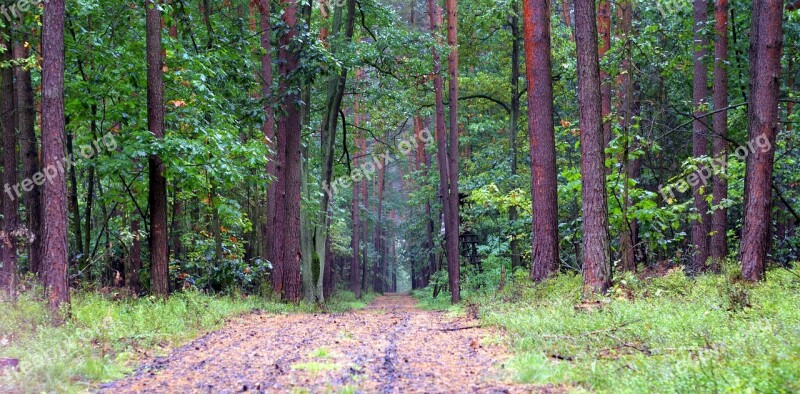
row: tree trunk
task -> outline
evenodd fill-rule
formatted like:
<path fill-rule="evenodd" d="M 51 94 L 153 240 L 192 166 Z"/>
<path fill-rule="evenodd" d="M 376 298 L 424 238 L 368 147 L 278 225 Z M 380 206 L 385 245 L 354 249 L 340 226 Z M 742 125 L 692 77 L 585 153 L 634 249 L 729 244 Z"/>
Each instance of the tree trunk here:
<path fill-rule="evenodd" d="M 528 120 L 531 163 L 532 222 L 532 263 L 530 275 L 533 280 L 540 281 L 552 276 L 558 271 L 559 258 L 558 253 L 558 231 L 557 182 L 554 127 L 553 120 L 553 93 L 551 73 L 550 14 L 550 0 L 524 0 L 524 24 L 526 63 L 526 71 L 528 83 Z"/>
<path fill-rule="evenodd" d="M 750 144 L 755 147 L 748 157 L 748 181 L 745 185 L 746 201 L 743 214 L 744 220 L 741 244 L 742 272 L 744 278 L 751 281 L 764 280 L 769 235 L 772 222 L 771 213 L 772 195 L 771 191 L 776 137 L 778 130 L 778 100 L 781 64 L 783 3 L 778 0 L 754 0 L 753 27 L 757 37 L 755 48 L 756 62 L 751 64 L 754 70 L 751 83 L 752 89 L 750 97 L 751 107 L 749 123 Z"/>
<path fill-rule="evenodd" d="M 702 118 L 706 111 L 704 107 L 707 103 L 708 90 L 707 79 L 708 68 L 705 62 L 707 55 L 707 40 L 703 31 L 707 23 L 707 0 L 694 0 L 694 36 L 693 40 L 694 48 L 693 93 L 693 111 L 695 118 L 693 122 L 693 157 L 698 158 L 708 154 L 708 140 L 706 136 L 709 131 Z M 693 184 L 694 209 L 699 218 L 692 221 L 693 266 L 691 271 L 698 273 L 705 271 L 708 257 L 708 250 L 710 222 L 709 207 L 702 190 L 706 182 L 705 181 Z"/>
<path fill-rule="evenodd" d="M 30 71 L 18 64 L 14 68 L 15 92 L 17 99 L 17 122 L 20 134 L 23 166 L 23 175 L 28 179 L 33 179 L 34 175 L 39 172 L 39 157 L 35 127 L 35 109 L 33 99 L 33 91 Z M 41 193 L 39 187 L 35 187 L 24 196 L 28 230 L 35 236 L 29 247 L 28 260 L 28 269 L 36 275 L 41 275 L 42 245 L 41 240 L 42 228 Z M 28 49 L 20 39 L 14 43 L 14 59 L 25 59 L 29 57 Z"/>
<path fill-rule="evenodd" d="M 449 132 L 448 161 L 449 169 L 448 173 L 449 192 L 446 196 L 446 203 L 450 204 L 449 218 L 446 217 L 446 243 L 448 267 L 448 274 L 451 297 L 451 303 L 458 303 L 461 299 L 460 290 L 459 219 L 459 201 L 458 176 L 459 153 L 458 100 L 458 52 L 457 27 L 458 23 L 457 12 L 457 0 L 446 0 L 447 20 L 447 42 L 451 49 L 448 59 L 449 83 Z"/>
<path fill-rule="evenodd" d="M 299 65 L 299 51 L 294 42 L 299 30 L 297 14 L 298 8 L 296 0 L 282 0 L 283 4 L 286 8 L 282 15 L 287 31 L 280 39 L 280 73 L 281 77 L 280 92 L 284 114 L 278 121 L 277 146 L 279 151 L 278 166 L 279 175 L 277 185 L 279 194 L 276 207 L 277 220 L 273 223 L 278 235 L 275 240 L 276 246 L 276 263 L 282 271 L 282 299 L 292 302 L 298 302 L 302 297 L 301 264 L 300 230 L 301 162 L 301 110 L 298 104 L 299 99 L 296 89 L 291 89 L 289 80 Z"/>
<path fill-rule="evenodd" d="M 65 149 L 65 128 L 63 91 L 64 81 L 64 28 L 65 6 L 64 0 L 51 0 L 44 4 L 42 31 L 42 163 L 47 179 L 44 183 L 43 192 L 44 211 L 42 264 L 46 294 L 49 309 L 56 324 L 63 323 L 62 306 L 68 306 L 70 299 L 67 267 L 68 251 L 67 225 L 68 221 L 67 208 L 67 189 L 64 169 Z"/>
<path fill-rule="evenodd" d="M 148 199 L 150 210 L 150 232 L 149 236 L 151 263 L 151 275 L 150 292 L 155 295 L 162 296 L 168 295 L 169 291 L 167 220 L 167 184 L 165 174 L 166 169 L 160 157 L 152 153 L 148 159 L 149 177 L 149 186 Z M 163 139 L 165 134 L 164 127 L 163 72 L 162 68 L 161 17 L 158 5 L 154 0 L 146 0 L 146 30 L 148 129 L 155 138 Z"/>
<path fill-rule="evenodd" d="M 606 195 L 603 144 L 603 133 L 598 55 L 597 31 L 595 13 L 595 5 L 593 0 L 575 0 L 577 64 L 578 69 L 578 100 L 580 115 L 581 170 L 583 179 L 583 271 L 584 295 L 604 292 L 610 285 L 611 274 L 609 246 L 607 199 Z"/>
<path fill-rule="evenodd" d="M 727 141 L 728 131 L 727 124 L 728 118 L 726 109 L 728 105 L 727 69 L 728 55 L 727 31 L 728 19 L 728 0 L 716 0 L 715 11 L 715 36 L 714 57 L 713 108 L 715 112 L 713 119 L 714 138 L 713 143 L 713 157 L 719 168 L 723 169 L 723 174 L 714 176 L 713 191 L 713 204 L 715 208 L 712 214 L 710 250 L 713 267 L 718 268 L 727 254 L 727 209 L 719 205 L 727 198 Z"/>
<path fill-rule="evenodd" d="M 520 44 L 521 36 L 519 27 L 519 4 L 517 0 L 512 1 L 512 15 L 510 20 L 512 35 L 511 83 L 511 96 L 509 140 L 511 178 L 514 183 L 511 188 L 516 188 L 516 178 L 518 170 L 518 163 L 517 138 L 520 107 L 520 88 L 519 84 L 520 76 Z M 518 234 L 514 231 L 518 217 L 517 207 L 512 205 L 509 209 L 509 223 L 512 230 L 510 243 L 511 255 L 511 267 L 522 267 L 518 238 Z"/>
<path fill-rule="evenodd" d="M 621 33 L 624 47 L 623 56 L 623 72 L 619 89 L 620 95 L 621 112 L 622 146 L 623 144 L 621 175 L 623 179 L 623 193 L 621 201 L 620 262 L 619 269 L 624 272 L 636 272 L 635 246 L 635 225 L 628 215 L 629 208 L 631 204 L 629 196 L 630 192 L 631 168 L 630 153 L 633 137 L 631 132 L 633 125 L 633 67 L 631 34 L 632 30 L 632 2 L 624 1 L 619 4 L 621 16 Z"/>
<path fill-rule="evenodd" d="M 10 189 L 6 189 L 6 193 L 2 199 L 3 225 L 2 245 L 0 245 L 0 261 L 3 266 L 0 272 L 0 292 L 5 292 L 8 300 L 15 300 L 16 292 L 17 251 L 16 240 L 13 234 L 17 229 L 18 211 L 19 202 L 16 196 L 12 195 Z M 3 148 L 3 181 L 5 185 L 17 185 L 17 144 L 14 97 L 13 70 L 9 67 L 4 67 L 2 71 L 2 97 L 0 101 L 0 120 L 2 120 Z M 7 50 L 3 53 L 2 60 L 8 62 L 11 58 L 11 52 Z M 5 40 L 1 41 L 6 48 L 10 48 L 9 43 Z"/>

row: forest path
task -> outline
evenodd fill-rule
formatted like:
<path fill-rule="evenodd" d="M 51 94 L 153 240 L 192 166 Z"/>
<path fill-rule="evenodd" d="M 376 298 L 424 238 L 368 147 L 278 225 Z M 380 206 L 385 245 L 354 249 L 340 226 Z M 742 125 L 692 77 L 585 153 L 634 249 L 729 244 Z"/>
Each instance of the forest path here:
<path fill-rule="evenodd" d="M 491 339 L 496 338 L 498 332 L 478 326 L 477 320 L 448 317 L 444 312 L 424 311 L 417 308 L 415 299 L 405 294 L 387 294 L 377 298 L 367 309 L 339 314 L 304 314 L 276 315 L 256 312 L 233 320 L 223 329 L 203 336 L 165 357 L 154 359 L 129 378 L 102 386 L 99 392 L 219 393 L 251 391 L 260 392 L 285 392 L 444 393 L 492 393 L 531 392 L 531 388 L 508 383 L 508 374 L 501 363 L 508 357 L 506 350 Z"/>

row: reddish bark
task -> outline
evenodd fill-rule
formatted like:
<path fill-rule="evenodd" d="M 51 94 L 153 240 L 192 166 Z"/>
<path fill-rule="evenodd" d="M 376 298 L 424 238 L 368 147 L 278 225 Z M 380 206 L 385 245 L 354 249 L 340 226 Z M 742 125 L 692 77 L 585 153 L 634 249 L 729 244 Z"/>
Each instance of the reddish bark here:
<path fill-rule="evenodd" d="M 298 103 L 299 97 L 294 88 L 290 92 L 289 79 L 299 65 L 299 49 L 294 42 L 299 30 L 297 14 L 299 9 L 296 0 L 282 0 L 285 10 L 282 17 L 288 31 L 280 39 L 280 73 L 281 77 L 280 92 L 284 114 L 278 121 L 277 141 L 278 155 L 277 169 L 278 173 L 276 211 L 276 219 L 273 223 L 277 232 L 275 243 L 276 265 L 282 272 L 282 298 L 291 302 L 298 302 L 302 297 L 300 233 L 301 158 L 301 110 Z"/>
<path fill-rule="evenodd" d="M 446 216 L 446 243 L 449 283 L 451 295 L 451 303 L 455 304 L 461 300 L 460 291 L 459 216 L 459 196 L 458 185 L 459 143 L 458 138 L 459 134 L 458 115 L 458 77 L 457 0 L 446 0 L 447 20 L 447 42 L 451 49 L 448 59 L 449 83 L 449 135 L 448 158 L 449 193 L 446 200 L 450 206 L 448 219 Z"/>
<path fill-rule="evenodd" d="M 713 108 L 716 112 L 713 117 L 714 138 L 713 143 L 713 157 L 716 162 L 723 163 L 722 168 L 727 169 L 727 141 L 728 130 L 727 125 L 728 117 L 725 109 L 728 105 L 727 71 L 728 49 L 727 36 L 728 14 L 728 0 L 716 0 L 715 11 L 715 19 L 714 76 L 712 93 L 713 99 Z M 719 207 L 712 213 L 710 251 L 710 256 L 715 267 L 719 265 L 720 261 L 726 257 L 727 251 L 726 241 L 727 223 L 727 208 Z M 719 206 L 727 197 L 727 175 L 714 175 L 713 192 L 713 206 Z"/>
<path fill-rule="evenodd" d="M 578 100 L 580 116 L 581 140 L 581 168 L 583 180 L 583 272 L 584 294 L 603 292 L 610 286 L 611 271 L 610 262 L 607 201 L 605 184 L 602 122 L 597 32 L 594 0 L 575 0 L 577 65 L 578 69 Z"/>
<path fill-rule="evenodd" d="M 13 71 L 10 67 L 2 68 L 2 97 L 0 101 L 0 117 L 2 121 L 3 159 L 3 185 L 17 185 L 17 146 L 14 97 Z M 16 290 L 17 252 L 15 239 L 12 233 L 17 229 L 18 197 L 8 192 L 2 197 L 3 227 L 3 235 L 0 239 L 0 261 L 3 265 L 0 275 L 0 291 L 5 291 L 9 299 L 14 299 Z M 2 61 L 8 61 L 12 58 L 10 51 L 3 52 Z M 2 39 L 2 44 L 9 49 L 8 42 Z"/>
<path fill-rule="evenodd" d="M 167 220 L 167 184 L 165 174 L 166 169 L 161 158 L 154 154 L 148 158 L 149 176 L 149 189 L 148 198 L 150 210 L 150 245 L 151 267 L 150 290 L 153 295 L 166 296 L 169 292 Z M 145 0 L 146 14 L 147 89 L 148 119 L 148 129 L 155 138 L 164 139 L 164 129 L 163 68 L 161 33 L 161 16 L 157 4 L 152 0 Z"/>
<path fill-rule="evenodd" d="M 772 195 L 771 190 L 775 148 L 775 141 L 778 130 L 778 101 L 783 34 L 782 29 L 782 19 L 783 5 L 781 0 L 754 0 L 753 25 L 756 36 L 754 52 L 756 62 L 751 65 L 753 69 L 751 85 L 749 130 L 750 140 L 756 148 L 748 157 L 747 176 L 748 180 L 745 184 L 746 201 L 743 214 L 744 220 L 741 244 L 742 272 L 744 278 L 751 281 L 756 281 L 764 279 L 770 229 L 772 223 L 771 212 Z"/>
<path fill-rule="evenodd" d="M 633 123 L 633 76 L 634 69 L 632 59 L 631 35 L 632 29 L 632 5 L 630 1 L 624 1 L 619 4 L 619 13 L 621 17 L 620 31 L 624 46 L 622 66 L 623 70 L 620 76 L 619 96 L 620 100 L 621 127 L 623 135 L 623 151 L 621 156 L 623 181 L 622 212 L 622 228 L 620 234 L 620 259 L 619 270 L 627 272 L 636 272 L 635 246 L 636 242 L 635 237 L 636 226 L 634 221 L 629 218 L 628 211 L 631 202 L 629 196 L 629 181 L 634 174 L 631 167 L 629 151 L 632 139 L 631 130 Z"/>
<path fill-rule="evenodd" d="M 525 0 L 523 4 L 526 69 L 528 85 L 528 116 L 531 169 L 531 184 L 533 221 L 532 226 L 532 263 L 530 275 L 533 280 L 540 281 L 552 276 L 558 271 L 558 229 L 557 182 L 554 127 L 553 120 L 553 92 L 551 72 L 550 0 Z"/>
<path fill-rule="evenodd" d="M 63 322 L 62 306 L 68 306 L 70 301 L 67 266 L 68 256 L 67 217 L 67 190 L 65 172 L 56 169 L 63 169 L 65 154 L 65 128 L 63 91 L 64 83 L 64 28 L 65 6 L 64 0 L 50 0 L 44 5 L 42 29 L 42 167 L 47 171 L 57 170 L 43 185 L 44 218 L 42 264 L 45 288 L 48 306 L 56 324 Z"/>
<path fill-rule="evenodd" d="M 695 118 L 693 125 L 693 156 L 697 158 L 708 154 L 708 140 L 706 136 L 709 132 L 702 119 L 706 111 L 703 107 L 707 104 L 708 89 L 707 84 L 707 78 L 708 68 L 705 62 L 707 55 L 707 42 L 703 30 L 707 22 L 707 0 L 694 0 L 694 39 L 693 102 L 693 111 Z M 696 182 L 693 186 L 694 210 L 701 218 L 692 221 L 692 230 L 693 258 L 692 269 L 695 273 L 704 272 L 708 257 L 708 250 L 710 223 L 709 206 L 702 191 L 705 186 L 704 182 Z"/>

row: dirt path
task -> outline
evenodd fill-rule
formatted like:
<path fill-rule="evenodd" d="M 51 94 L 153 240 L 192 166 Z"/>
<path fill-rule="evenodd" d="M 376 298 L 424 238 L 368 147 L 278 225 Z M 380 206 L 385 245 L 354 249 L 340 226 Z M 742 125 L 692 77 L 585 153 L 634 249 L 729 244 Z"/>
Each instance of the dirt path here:
<path fill-rule="evenodd" d="M 271 392 L 456 393 L 473 392 L 486 393 L 530 392 L 530 388 L 510 384 L 502 377 L 508 375 L 501 363 L 508 357 L 501 346 L 491 344 L 494 332 L 477 326 L 477 321 L 464 318 L 451 319 L 441 312 L 422 311 L 415 307 L 416 301 L 408 295 L 383 295 L 365 310 L 340 314 L 290 315 L 251 314 L 234 320 L 222 330 L 203 336 L 166 357 L 155 359 L 131 377 L 104 386 L 100 392 L 124 392 Z"/>

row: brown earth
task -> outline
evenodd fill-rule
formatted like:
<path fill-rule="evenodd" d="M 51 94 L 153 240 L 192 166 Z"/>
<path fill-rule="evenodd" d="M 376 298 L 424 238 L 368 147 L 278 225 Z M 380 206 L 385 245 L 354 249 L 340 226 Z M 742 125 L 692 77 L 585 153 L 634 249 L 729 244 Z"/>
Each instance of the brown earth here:
<path fill-rule="evenodd" d="M 337 314 L 306 314 L 276 315 L 257 313 L 234 319 L 222 330 L 208 334 L 173 352 L 169 356 L 152 360 L 130 377 L 101 387 L 99 392 L 120 393 L 131 392 L 172 393 L 220 393 L 249 391 L 274 393 L 295 392 L 432 393 L 490 393 L 531 392 L 532 388 L 509 383 L 509 373 L 502 364 L 508 357 L 507 351 L 494 340 L 498 333 L 490 329 L 480 327 L 476 320 L 448 317 L 445 313 L 419 310 L 413 297 L 402 294 L 389 294 L 378 298 L 366 310 Z"/>

